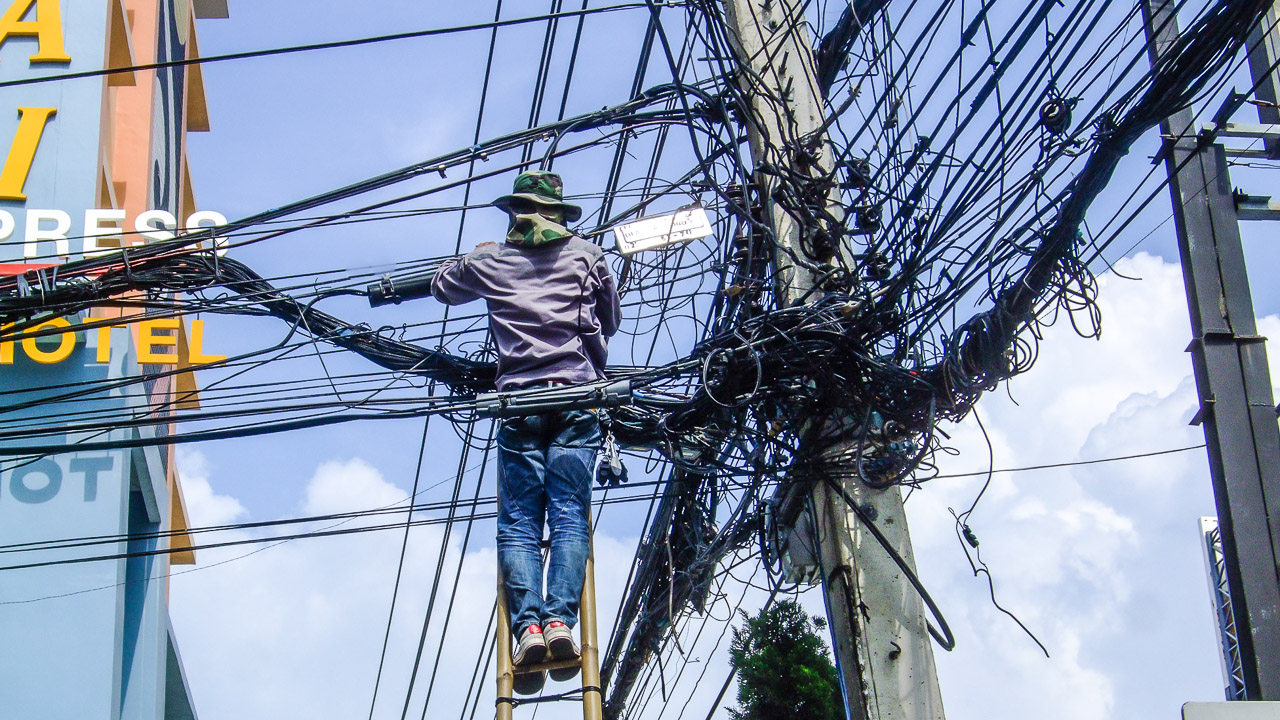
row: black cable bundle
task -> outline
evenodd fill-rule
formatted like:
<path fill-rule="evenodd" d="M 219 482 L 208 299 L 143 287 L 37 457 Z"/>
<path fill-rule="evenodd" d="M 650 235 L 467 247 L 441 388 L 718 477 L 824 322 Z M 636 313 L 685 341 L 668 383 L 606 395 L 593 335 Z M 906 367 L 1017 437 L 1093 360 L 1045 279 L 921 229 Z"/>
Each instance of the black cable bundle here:
<path fill-rule="evenodd" d="M 1162 54 L 1149 75 L 1145 90 L 1134 88 L 1105 115 L 1098 130 L 1097 145 L 1071 186 L 1042 242 L 1034 250 L 1021 277 L 1009 282 L 998 294 L 994 307 L 961 325 L 951 339 L 945 361 L 939 370 L 947 386 L 958 392 L 943 407 L 949 416 L 963 416 L 976 400 L 977 393 L 1022 370 L 1012 359 L 1019 331 L 1036 320 L 1035 308 L 1048 297 L 1062 295 L 1061 273 L 1067 265 L 1077 272 L 1085 271 L 1077 256 L 1083 244 L 1080 230 L 1088 208 L 1108 184 L 1122 158 L 1141 134 L 1190 104 L 1229 59 L 1245 46 L 1250 30 L 1259 24 L 1271 3 L 1267 0 L 1234 1 L 1217 3 Z"/>

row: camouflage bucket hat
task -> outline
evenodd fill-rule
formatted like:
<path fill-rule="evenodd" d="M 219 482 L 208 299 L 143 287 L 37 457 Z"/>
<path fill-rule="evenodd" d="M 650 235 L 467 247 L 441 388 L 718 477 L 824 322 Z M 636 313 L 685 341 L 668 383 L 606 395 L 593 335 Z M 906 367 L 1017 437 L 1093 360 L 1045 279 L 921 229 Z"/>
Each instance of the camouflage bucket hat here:
<path fill-rule="evenodd" d="M 491 203 L 497 207 L 506 210 L 511 201 L 519 199 L 542 205 L 564 208 L 565 223 L 577 221 L 581 217 L 582 211 L 581 207 L 563 202 L 563 183 L 561 177 L 556 173 L 538 170 L 521 173 L 515 180 L 512 193 L 498 198 Z"/>

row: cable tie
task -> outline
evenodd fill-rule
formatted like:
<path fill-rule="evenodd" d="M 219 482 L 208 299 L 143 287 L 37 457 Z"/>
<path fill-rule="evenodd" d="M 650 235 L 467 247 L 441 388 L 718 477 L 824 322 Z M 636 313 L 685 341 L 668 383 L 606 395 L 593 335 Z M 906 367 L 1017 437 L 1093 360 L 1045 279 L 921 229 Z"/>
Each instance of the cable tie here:
<path fill-rule="evenodd" d="M 567 691 L 562 693 L 525 698 L 517 698 L 506 696 L 495 697 L 495 706 L 505 703 L 510 704 L 513 709 L 522 705 L 565 700 L 582 701 L 582 697 L 573 697 L 577 695 L 592 692 L 603 694 L 600 686 L 590 685 L 585 685 L 580 688 Z"/>
<path fill-rule="evenodd" d="M 128 248 L 121 248 L 121 256 L 123 264 L 125 268 L 125 275 L 127 280 L 133 283 L 133 274 L 128 255 Z"/>

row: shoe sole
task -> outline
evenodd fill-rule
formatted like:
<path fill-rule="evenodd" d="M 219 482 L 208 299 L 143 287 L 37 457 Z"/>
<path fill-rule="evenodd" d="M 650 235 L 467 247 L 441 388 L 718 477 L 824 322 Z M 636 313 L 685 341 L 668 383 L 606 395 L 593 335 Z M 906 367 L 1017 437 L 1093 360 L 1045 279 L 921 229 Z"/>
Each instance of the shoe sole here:
<path fill-rule="evenodd" d="M 574 644 L 572 638 L 568 637 L 560 637 L 552 640 L 547 644 L 550 654 L 556 660 L 576 659 L 580 657 L 579 651 Z"/>
<path fill-rule="evenodd" d="M 523 673 L 514 675 L 513 682 L 513 693 L 521 695 L 533 695 L 541 692 L 545 684 L 547 672 L 543 671 L 535 671 L 537 672 Z"/>
<path fill-rule="evenodd" d="M 574 644 L 571 637 L 559 637 L 548 643 L 549 652 L 554 660 L 580 660 L 580 653 Z M 561 682 L 573 679 L 580 671 L 580 665 L 567 668 L 558 668 L 550 671 L 550 676 L 553 681 Z"/>

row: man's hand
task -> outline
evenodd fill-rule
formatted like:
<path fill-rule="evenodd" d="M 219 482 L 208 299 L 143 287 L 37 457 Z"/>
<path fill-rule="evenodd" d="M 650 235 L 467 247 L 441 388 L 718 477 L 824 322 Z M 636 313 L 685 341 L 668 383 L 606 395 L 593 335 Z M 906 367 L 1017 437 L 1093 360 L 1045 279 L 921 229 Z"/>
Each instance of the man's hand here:
<path fill-rule="evenodd" d="M 493 241 L 487 241 L 478 244 L 475 248 L 475 250 L 479 250 L 488 246 L 492 246 L 496 248 L 498 244 Z"/>

